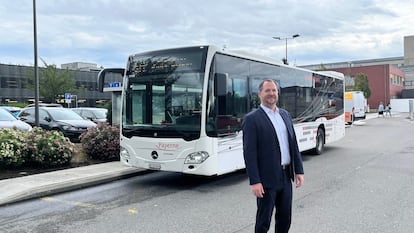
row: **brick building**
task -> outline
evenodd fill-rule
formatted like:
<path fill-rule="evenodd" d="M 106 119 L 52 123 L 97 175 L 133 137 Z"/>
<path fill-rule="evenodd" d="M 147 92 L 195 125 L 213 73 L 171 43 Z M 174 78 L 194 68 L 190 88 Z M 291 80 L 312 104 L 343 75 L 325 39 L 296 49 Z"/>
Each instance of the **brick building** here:
<path fill-rule="evenodd" d="M 401 98 L 401 93 L 404 88 L 405 77 L 405 73 L 400 69 L 393 65 L 386 64 L 382 65 L 378 65 L 366 66 L 343 68 L 338 68 L 332 69 L 342 73 L 348 77 L 355 77 L 359 73 L 367 74 L 370 90 L 371 88 L 371 96 L 366 100 L 371 109 L 376 109 L 378 105 L 381 101 L 385 104 L 389 104 L 391 99 Z"/>
<path fill-rule="evenodd" d="M 323 64 L 317 64 L 302 66 L 301 67 L 312 70 L 324 70 L 322 69 L 337 71 L 343 73 L 345 76 L 345 81 L 346 85 L 352 85 L 353 79 L 358 73 L 364 73 L 368 77 L 371 94 L 367 101 L 371 109 L 376 109 L 381 100 L 384 104 L 391 102 L 391 99 L 404 98 L 414 95 L 414 36 L 404 36 L 404 56 L 398 57 L 383 58 L 352 61 L 347 61 Z"/>

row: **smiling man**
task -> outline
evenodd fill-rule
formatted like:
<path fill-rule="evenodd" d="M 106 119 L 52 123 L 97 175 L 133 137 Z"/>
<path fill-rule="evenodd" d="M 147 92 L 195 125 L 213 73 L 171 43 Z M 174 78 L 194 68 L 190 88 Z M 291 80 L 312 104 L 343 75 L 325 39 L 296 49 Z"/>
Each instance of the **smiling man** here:
<path fill-rule="evenodd" d="M 259 84 L 259 97 L 261 101 L 261 107 L 245 116 L 243 123 L 243 146 L 246 168 L 252 192 L 257 197 L 257 208 L 255 232 L 267 232 L 270 226 L 273 210 L 276 209 L 275 218 L 275 232 L 288 232 L 291 224 L 292 206 L 292 181 L 295 181 L 297 188 L 301 187 L 304 181 L 304 173 L 301 155 L 299 151 L 293 126 L 292 120 L 289 113 L 285 110 L 277 107 L 278 97 L 278 91 L 277 84 L 272 80 L 265 80 Z"/>

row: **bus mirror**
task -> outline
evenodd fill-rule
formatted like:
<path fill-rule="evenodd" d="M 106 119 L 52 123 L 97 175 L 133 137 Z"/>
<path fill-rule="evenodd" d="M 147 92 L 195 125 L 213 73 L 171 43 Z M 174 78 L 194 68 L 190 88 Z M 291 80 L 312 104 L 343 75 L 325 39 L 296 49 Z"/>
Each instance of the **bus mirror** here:
<path fill-rule="evenodd" d="M 105 78 L 108 73 L 119 74 L 121 75 L 121 81 L 125 71 L 125 69 L 121 68 L 107 68 L 109 69 L 104 69 L 99 72 L 98 75 L 97 79 L 98 89 L 99 92 L 103 92 L 105 82 Z"/>
<path fill-rule="evenodd" d="M 221 73 L 216 73 L 214 77 L 214 96 L 225 96 L 227 93 L 227 81 L 228 75 L 226 72 L 225 74 Z"/>

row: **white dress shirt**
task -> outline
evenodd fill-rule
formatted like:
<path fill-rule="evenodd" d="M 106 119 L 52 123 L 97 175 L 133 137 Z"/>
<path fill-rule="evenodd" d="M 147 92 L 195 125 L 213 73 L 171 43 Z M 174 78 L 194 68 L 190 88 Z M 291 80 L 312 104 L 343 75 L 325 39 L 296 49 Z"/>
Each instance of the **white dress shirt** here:
<path fill-rule="evenodd" d="M 281 116 L 277 107 L 275 112 L 274 110 L 268 108 L 263 105 L 260 106 L 265 110 L 265 111 L 272 123 L 276 132 L 280 147 L 281 155 L 281 165 L 286 165 L 290 164 L 290 156 L 289 147 L 288 134 L 287 129 L 282 117 Z"/>

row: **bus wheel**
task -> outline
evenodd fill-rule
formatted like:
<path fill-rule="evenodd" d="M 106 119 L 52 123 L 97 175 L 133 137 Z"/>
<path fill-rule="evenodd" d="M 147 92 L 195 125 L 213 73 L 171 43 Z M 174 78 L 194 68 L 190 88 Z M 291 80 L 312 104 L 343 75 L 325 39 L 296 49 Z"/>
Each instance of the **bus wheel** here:
<path fill-rule="evenodd" d="M 324 140 L 325 136 L 324 132 L 320 127 L 317 132 L 316 141 L 316 145 L 314 151 L 315 154 L 318 155 L 322 154 L 324 149 Z"/>

